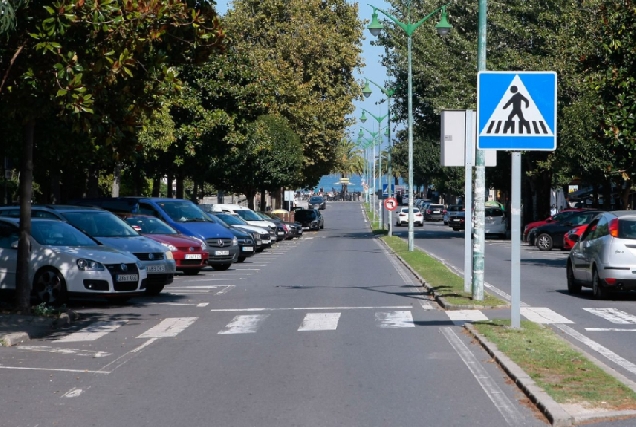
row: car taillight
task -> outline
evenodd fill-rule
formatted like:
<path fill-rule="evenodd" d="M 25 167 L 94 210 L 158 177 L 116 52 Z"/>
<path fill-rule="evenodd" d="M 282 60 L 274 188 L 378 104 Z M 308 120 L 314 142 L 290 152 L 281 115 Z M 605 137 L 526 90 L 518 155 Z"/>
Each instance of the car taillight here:
<path fill-rule="evenodd" d="M 447 210 L 443 210 L 443 214 L 446 214 L 447 212 Z"/>
<path fill-rule="evenodd" d="M 615 285 L 616 281 L 616 279 L 614 278 L 606 278 L 605 281 L 608 285 Z"/>
<path fill-rule="evenodd" d="M 430 214 L 431 212 L 430 208 L 429 210 L 428 208 L 426 211 L 427 214 Z"/>
<path fill-rule="evenodd" d="M 618 237 L 618 219 L 616 218 L 614 219 L 612 219 L 609 224 L 609 234 L 613 237 Z"/>

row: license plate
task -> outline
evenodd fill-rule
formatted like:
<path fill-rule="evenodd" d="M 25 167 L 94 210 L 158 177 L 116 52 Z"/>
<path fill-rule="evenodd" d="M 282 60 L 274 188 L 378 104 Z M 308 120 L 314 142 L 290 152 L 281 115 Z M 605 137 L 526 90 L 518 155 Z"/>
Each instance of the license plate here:
<path fill-rule="evenodd" d="M 441 212 L 439 211 L 433 211 L 433 213 L 437 214 Z"/>
<path fill-rule="evenodd" d="M 119 274 L 121 275 L 117 275 L 117 281 L 120 282 L 137 282 L 138 280 L 138 275 L 136 274 Z"/>
<path fill-rule="evenodd" d="M 453 219 L 452 222 L 460 222 L 460 220 L 458 219 Z"/>
<path fill-rule="evenodd" d="M 150 265 L 152 266 L 147 266 L 147 271 L 148 273 L 155 272 L 164 272 L 165 270 L 165 265 Z"/>
<path fill-rule="evenodd" d="M 200 259 L 202 258 L 201 254 L 186 254 L 185 257 L 185 259 Z"/>
<path fill-rule="evenodd" d="M 215 251 L 215 255 L 218 256 L 229 255 L 229 250 L 224 250 L 226 251 Z"/>
<path fill-rule="evenodd" d="M 286 233 L 282 232 L 278 232 L 278 235 L 283 235 Z"/>
<path fill-rule="evenodd" d="M 309 227 L 303 226 L 302 229 L 305 230 L 309 230 Z"/>
<path fill-rule="evenodd" d="M 241 250 L 244 251 L 249 252 L 253 252 L 254 250 L 254 248 L 252 247 L 242 247 Z"/>

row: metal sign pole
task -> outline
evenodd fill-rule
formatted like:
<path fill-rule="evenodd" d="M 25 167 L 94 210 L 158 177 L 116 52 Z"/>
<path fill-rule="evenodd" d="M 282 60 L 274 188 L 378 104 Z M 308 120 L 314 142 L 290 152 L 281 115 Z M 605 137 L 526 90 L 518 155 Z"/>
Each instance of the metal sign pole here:
<path fill-rule="evenodd" d="M 474 136 L 475 135 L 473 111 L 467 109 L 465 117 L 465 185 L 464 202 L 465 218 L 464 222 L 465 226 L 464 235 L 465 233 L 464 250 L 464 292 L 470 293 L 472 289 L 472 259 L 473 255 L 472 248 L 472 181 L 475 147 Z"/>
<path fill-rule="evenodd" d="M 521 152 L 512 152 L 512 163 L 511 167 L 512 171 L 511 192 L 511 324 L 512 328 L 520 328 L 520 227 L 521 205 L 520 201 L 521 185 Z"/>

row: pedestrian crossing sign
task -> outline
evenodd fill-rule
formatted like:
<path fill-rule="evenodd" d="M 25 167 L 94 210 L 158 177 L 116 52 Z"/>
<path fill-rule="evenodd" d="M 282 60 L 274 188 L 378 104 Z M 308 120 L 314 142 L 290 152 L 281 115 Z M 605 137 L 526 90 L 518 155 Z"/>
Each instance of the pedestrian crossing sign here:
<path fill-rule="evenodd" d="M 485 71 L 478 73 L 477 100 L 477 119 L 478 123 L 477 146 L 478 150 L 541 151 L 554 151 L 556 147 L 556 94 L 556 72 L 499 72 Z"/>

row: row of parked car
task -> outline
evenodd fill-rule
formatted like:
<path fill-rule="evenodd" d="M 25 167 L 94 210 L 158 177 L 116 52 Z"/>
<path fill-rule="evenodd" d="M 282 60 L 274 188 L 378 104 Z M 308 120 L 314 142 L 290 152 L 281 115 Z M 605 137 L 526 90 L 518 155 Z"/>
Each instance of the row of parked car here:
<path fill-rule="evenodd" d="M 544 220 L 528 224 L 524 229 L 523 240 L 543 251 L 548 251 L 554 248 L 570 251 L 566 265 L 567 286 L 570 293 L 580 293 L 583 287 L 591 288 L 594 296 L 601 299 L 616 291 L 625 290 L 636 290 L 636 211 L 629 210 L 621 211 L 608 211 L 579 208 L 570 208 Z"/>
<path fill-rule="evenodd" d="M 275 242 L 302 236 L 305 230 L 316 230 L 324 227 L 324 220 L 317 209 L 295 211 L 295 221 L 285 221 L 277 216 L 251 210 L 238 205 L 197 205 L 189 200 L 137 197 L 79 199 L 68 205 L 33 205 L 30 244 L 30 280 L 36 302 L 60 303 L 75 295 L 88 295 L 125 300 L 140 294 L 156 295 L 172 282 L 177 271 L 187 275 L 196 275 L 205 267 L 210 266 L 215 270 L 226 270 L 235 262 L 240 262 L 269 247 Z M 18 206 L 1 206 L 0 211 L 0 289 L 15 289 L 20 210 Z"/>

